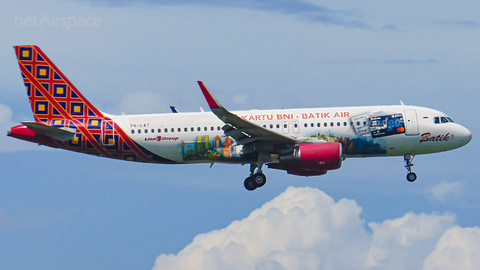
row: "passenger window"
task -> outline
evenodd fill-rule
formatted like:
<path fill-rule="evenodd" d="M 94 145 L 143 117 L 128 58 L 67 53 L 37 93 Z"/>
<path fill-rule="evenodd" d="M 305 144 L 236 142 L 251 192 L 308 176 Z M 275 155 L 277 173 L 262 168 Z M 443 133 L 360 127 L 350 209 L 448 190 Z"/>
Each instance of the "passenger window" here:
<path fill-rule="evenodd" d="M 164 130 L 165 133 L 168 133 L 168 129 L 166 127 Z"/>
<path fill-rule="evenodd" d="M 311 123 L 311 127 L 314 127 L 314 123 Z"/>
<path fill-rule="evenodd" d="M 308 127 L 308 124 L 306 123 L 305 122 L 304 127 Z M 297 127 L 296 123 L 295 126 L 296 127 Z"/>
<path fill-rule="evenodd" d="M 324 127 L 328 127 L 326 126 L 328 125 L 326 121 L 324 124 Z"/>
<path fill-rule="evenodd" d="M 337 122 L 337 126 L 340 126 L 341 125 L 340 122 Z"/>
<path fill-rule="evenodd" d="M 197 131 L 201 131 L 201 127 L 197 127 Z"/>
<path fill-rule="evenodd" d="M 159 133 L 161 133 L 161 129 L 159 127 L 158 132 Z"/>
<path fill-rule="evenodd" d="M 346 126 L 347 126 L 347 122 L 344 122 L 343 125 Z"/>
<path fill-rule="evenodd" d="M 330 126 L 332 126 L 333 128 L 334 124 L 333 121 L 332 123 L 331 121 Z"/>
<path fill-rule="evenodd" d="M 271 123 L 269 127 L 271 128 L 269 129 L 273 129 L 273 125 Z"/>
<path fill-rule="evenodd" d="M 191 127 L 191 132 L 195 131 L 194 130 L 194 127 Z"/>
<path fill-rule="evenodd" d="M 285 125 L 282 127 L 287 128 L 287 124 L 283 124 Z"/>
<path fill-rule="evenodd" d="M 138 133 L 141 134 L 141 130 L 139 128 Z"/>
<path fill-rule="evenodd" d="M 276 126 L 277 129 L 281 127 L 280 126 L 278 123 Z"/>
<path fill-rule="evenodd" d="M 133 130 L 131 130 L 131 133 L 134 134 L 136 132 Z"/>
<path fill-rule="evenodd" d="M 181 132 L 181 128 L 178 128 L 177 131 L 180 132 Z"/>
<path fill-rule="evenodd" d="M 154 133 L 155 132 L 154 129 L 151 129 L 151 133 Z"/>
<path fill-rule="evenodd" d="M 184 132 L 187 132 L 188 130 L 188 128 L 186 126 L 184 129 Z"/>
<path fill-rule="evenodd" d="M 148 129 L 145 129 L 145 133 L 148 133 Z"/>
<path fill-rule="evenodd" d="M 317 127 L 321 127 L 321 123 L 317 123 Z"/>
<path fill-rule="evenodd" d="M 211 130 L 212 131 L 214 131 L 214 127 L 212 125 Z"/>
<path fill-rule="evenodd" d="M 174 128 L 171 128 L 171 131 L 172 133 L 176 131 L 175 130 Z"/>
<path fill-rule="evenodd" d="M 266 125 L 263 125 L 263 128 L 266 128 Z"/>
<path fill-rule="evenodd" d="M 220 126 L 217 126 L 217 130 L 219 131 L 221 129 Z"/>
<path fill-rule="evenodd" d="M 204 127 L 204 131 L 207 131 L 208 130 L 207 127 Z"/>

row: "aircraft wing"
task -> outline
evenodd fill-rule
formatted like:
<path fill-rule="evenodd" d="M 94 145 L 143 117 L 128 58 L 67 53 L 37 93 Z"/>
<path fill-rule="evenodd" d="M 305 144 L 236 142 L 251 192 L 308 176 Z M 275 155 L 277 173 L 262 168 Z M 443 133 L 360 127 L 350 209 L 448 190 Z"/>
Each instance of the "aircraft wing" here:
<path fill-rule="evenodd" d="M 212 112 L 221 120 L 226 124 L 222 127 L 226 136 L 230 136 L 236 140 L 237 144 L 248 145 L 258 148 L 253 150 L 264 150 L 270 152 L 279 152 L 279 150 L 292 147 L 296 144 L 296 139 L 282 135 L 252 123 L 240 117 L 224 108 L 221 104 L 210 92 L 204 85 L 202 81 L 197 81 L 203 93 Z"/>

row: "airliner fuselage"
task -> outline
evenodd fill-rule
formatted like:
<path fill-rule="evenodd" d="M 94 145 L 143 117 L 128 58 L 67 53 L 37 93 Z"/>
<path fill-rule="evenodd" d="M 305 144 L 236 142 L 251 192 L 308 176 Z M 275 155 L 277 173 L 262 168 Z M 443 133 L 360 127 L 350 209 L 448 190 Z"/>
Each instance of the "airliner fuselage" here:
<path fill-rule="evenodd" d="M 280 134 L 310 143 L 327 142 L 340 142 L 343 147 L 343 157 L 399 156 L 442 152 L 460 147 L 469 142 L 471 135 L 467 129 L 455 123 L 442 112 L 422 107 L 399 105 L 397 106 L 381 106 L 293 109 L 235 111 L 234 114 L 259 126 Z M 193 113 L 133 115 L 110 116 L 135 141 L 153 153 L 173 161 L 181 163 L 215 162 L 219 161 L 232 162 L 241 159 L 242 145 L 237 145 L 233 139 L 224 136 L 222 128 L 225 124 L 211 112 Z"/>

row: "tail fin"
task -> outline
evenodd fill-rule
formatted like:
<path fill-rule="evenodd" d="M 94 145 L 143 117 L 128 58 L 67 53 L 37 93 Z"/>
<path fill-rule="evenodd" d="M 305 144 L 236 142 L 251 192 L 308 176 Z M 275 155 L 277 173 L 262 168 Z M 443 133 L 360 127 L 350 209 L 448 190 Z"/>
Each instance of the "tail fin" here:
<path fill-rule="evenodd" d="M 95 117 L 104 117 L 104 115 L 88 101 L 68 79 L 43 52 L 38 46 L 32 45 L 24 45 L 20 46 L 14 46 L 17 57 L 24 81 L 33 114 L 36 122 L 42 122 L 48 125 L 61 125 L 67 127 L 72 125 L 77 121 L 84 123 L 86 118 Z"/>

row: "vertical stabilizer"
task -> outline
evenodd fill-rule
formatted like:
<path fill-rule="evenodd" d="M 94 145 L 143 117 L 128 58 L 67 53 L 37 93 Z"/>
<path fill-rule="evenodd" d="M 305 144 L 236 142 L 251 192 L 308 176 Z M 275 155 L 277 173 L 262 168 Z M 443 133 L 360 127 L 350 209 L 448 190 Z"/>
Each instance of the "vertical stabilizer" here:
<path fill-rule="evenodd" d="M 103 114 L 88 101 L 68 79 L 42 51 L 38 46 L 32 45 L 14 46 L 24 82 L 28 97 L 30 101 L 32 111 L 34 115 L 35 121 L 44 123 L 48 125 L 55 125 L 68 126 L 73 124 L 77 121 L 84 123 L 85 119 L 92 117 L 103 117 Z"/>

